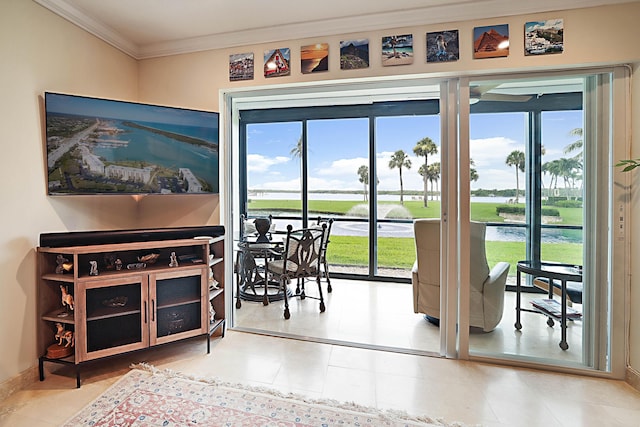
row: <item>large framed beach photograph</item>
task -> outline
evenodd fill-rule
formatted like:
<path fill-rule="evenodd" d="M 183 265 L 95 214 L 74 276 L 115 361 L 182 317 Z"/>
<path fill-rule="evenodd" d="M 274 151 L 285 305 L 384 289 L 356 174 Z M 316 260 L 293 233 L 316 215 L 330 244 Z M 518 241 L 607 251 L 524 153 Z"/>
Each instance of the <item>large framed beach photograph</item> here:
<path fill-rule="evenodd" d="M 219 192 L 218 113 L 56 93 L 45 92 L 47 181 L 48 195 L 127 194 L 213 194 Z"/>

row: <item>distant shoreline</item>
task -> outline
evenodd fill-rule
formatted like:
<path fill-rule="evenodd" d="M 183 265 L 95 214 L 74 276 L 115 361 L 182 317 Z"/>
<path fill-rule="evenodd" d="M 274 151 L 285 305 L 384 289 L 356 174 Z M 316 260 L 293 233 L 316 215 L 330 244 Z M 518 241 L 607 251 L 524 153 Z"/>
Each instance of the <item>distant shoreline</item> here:
<path fill-rule="evenodd" d="M 209 142 L 201 139 L 168 131 L 163 130 L 147 126 L 141 125 L 137 123 L 129 121 L 122 121 L 123 125 L 147 131 L 171 138 L 179 141 L 188 143 L 193 145 L 200 146 L 218 151 L 218 144 Z"/>

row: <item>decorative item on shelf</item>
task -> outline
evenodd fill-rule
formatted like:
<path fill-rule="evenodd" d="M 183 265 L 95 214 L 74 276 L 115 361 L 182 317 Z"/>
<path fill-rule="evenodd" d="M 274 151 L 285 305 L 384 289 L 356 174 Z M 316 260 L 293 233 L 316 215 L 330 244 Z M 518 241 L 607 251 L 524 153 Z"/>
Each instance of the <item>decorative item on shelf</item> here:
<path fill-rule="evenodd" d="M 209 278 L 209 290 L 215 290 L 219 289 L 219 282 L 211 275 Z"/>
<path fill-rule="evenodd" d="M 70 356 L 73 352 L 73 348 L 70 346 L 66 347 L 56 342 L 56 343 L 50 345 L 47 349 L 45 356 L 50 359 L 59 359 L 64 358 Z"/>
<path fill-rule="evenodd" d="M 177 267 L 179 266 L 175 252 L 171 252 L 170 259 L 169 267 Z"/>
<path fill-rule="evenodd" d="M 129 299 L 125 296 L 118 296 L 113 298 L 102 300 L 102 304 L 107 307 L 123 307 L 127 304 L 128 300 Z"/>
<path fill-rule="evenodd" d="M 63 307 L 66 307 L 70 309 L 70 310 L 74 310 L 74 302 L 73 295 L 71 295 L 68 291 L 68 286 L 60 285 L 61 295 L 61 299 Z"/>
<path fill-rule="evenodd" d="M 61 254 L 57 255 L 56 260 L 57 265 L 55 270 L 56 274 L 61 274 L 71 272 L 73 269 L 73 263 L 69 262 L 69 260 L 62 255 Z"/>
<path fill-rule="evenodd" d="M 123 264 L 121 259 L 119 258 L 117 258 L 114 263 L 116 271 L 118 271 L 122 270 Z"/>
<path fill-rule="evenodd" d="M 90 270 L 89 275 L 91 276 L 95 276 L 99 275 L 97 261 L 93 260 L 91 260 L 90 262 L 89 260 L 90 266 Z"/>
<path fill-rule="evenodd" d="M 153 264 L 156 262 L 160 255 L 158 252 L 154 252 L 146 254 L 145 254 L 137 258 L 139 262 L 140 262 L 148 264 Z"/>
<path fill-rule="evenodd" d="M 209 320 L 211 324 L 214 323 L 215 319 L 215 314 L 216 314 L 214 309 L 213 304 L 214 303 L 210 302 L 210 313 Z"/>
<path fill-rule="evenodd" d="M 127 269 L 130 270 L 142 269 L 146 268 L 146 263 L 139 262 L 141 263 L 135 263 L 127 264 Z"/>
<path fill-rule="evenodd" d="M 65 341 L 66 343 L 63 347 L 75 347 L 75 340 L 73 332 L 69 330 L 65 330 L 65 327 L 59 322 L 55 324 L 57 331 L 54 338 L 58 340 L 58 345 L 61 346 Z"/>
<path fill-rule="evenodd" d="M 115 268 L 116 255 L 112 253 L 106 253 L 104 256 L 104 261 L 105 269 L 108 270 L 114 270 Z"/>

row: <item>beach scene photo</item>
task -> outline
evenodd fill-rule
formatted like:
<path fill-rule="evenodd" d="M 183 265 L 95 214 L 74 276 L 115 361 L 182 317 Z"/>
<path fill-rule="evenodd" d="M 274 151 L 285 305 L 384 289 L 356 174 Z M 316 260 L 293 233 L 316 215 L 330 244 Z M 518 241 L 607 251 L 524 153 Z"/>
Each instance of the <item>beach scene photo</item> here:
<path fill-rule="evenodd" d="M 328 67 L 329 47 L 328 43 L 320 43 L 316 44 L 301 47 L 301 70 L 303 74 L 318 72 L 328 71 Z"/>
<path fill-rule="evenodd" d="M 406 35 L 388 36 L 382 38 L 382 66 L 407 65 L 413 63 L 413 34 L 408 34 Z"/>
<path fill-rule="evenodd" d="M 45 97 L 48 179 L 48 194 L 88 194 L 109 193 L 120 194 L 219 193 L 218 162 L 218 113 L 157 106 L 60 94 L 46 93 Z"/>

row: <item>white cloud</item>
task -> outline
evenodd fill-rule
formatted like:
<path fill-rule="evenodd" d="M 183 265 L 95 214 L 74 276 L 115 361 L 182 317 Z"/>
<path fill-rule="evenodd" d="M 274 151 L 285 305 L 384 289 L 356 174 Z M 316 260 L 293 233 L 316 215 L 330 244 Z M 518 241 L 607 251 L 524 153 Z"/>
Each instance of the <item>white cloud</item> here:
<path fill-rule="evenodd" d="M 525 148 L 523 144 L 508 138 L 502 137 L 491 137 L 493 138 L 475 139 L 470 140 L 470 156 L 474 161 L 477 169 L 480 170 L 483 166 L 486 167 L 490 165 L 494 166 L 498 163 L 504 164 L 509 153 L 515 150 L 519 150 L 524 152 Z"/>
<path fill-rule="evenodd" d="M 247 157 L 247 167 L 249 172 L 267 172 L 272 166 L 277 165 L 283 164 L 291 160 L 289 157 L 282 156 L 278 156 L 270 158 L 259 154 L 249 154 Z"/>

